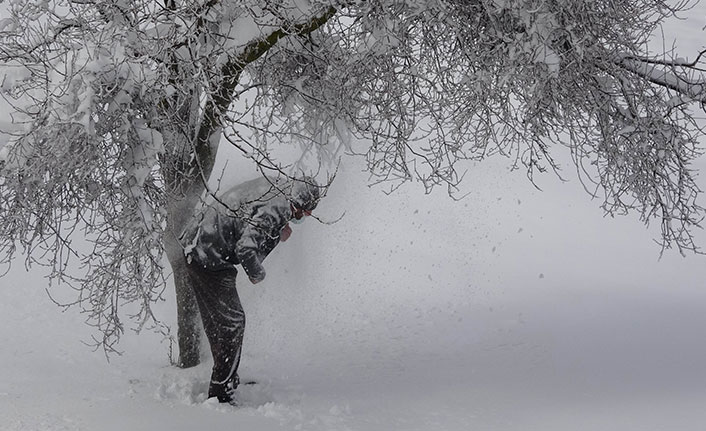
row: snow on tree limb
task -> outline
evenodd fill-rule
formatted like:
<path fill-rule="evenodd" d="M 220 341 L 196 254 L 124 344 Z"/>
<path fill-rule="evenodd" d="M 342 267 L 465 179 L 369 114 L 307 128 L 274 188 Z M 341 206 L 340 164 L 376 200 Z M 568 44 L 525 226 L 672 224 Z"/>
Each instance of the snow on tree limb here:
<path fill-rule="evenodd" d="M 636 58 L 629 55 L 620 56 L 614 61 L 617 65 L 648 80 L 656 85 L 671 89 L 692 100 L 703 103 L 706 102 L 706 83 L 704 80 L 704 76 L 699 74 L 695 76 L 696 66 L 703 53 L 699 53 L 698 60 L 692 62 L 682 61 L 658 61 Z"/>

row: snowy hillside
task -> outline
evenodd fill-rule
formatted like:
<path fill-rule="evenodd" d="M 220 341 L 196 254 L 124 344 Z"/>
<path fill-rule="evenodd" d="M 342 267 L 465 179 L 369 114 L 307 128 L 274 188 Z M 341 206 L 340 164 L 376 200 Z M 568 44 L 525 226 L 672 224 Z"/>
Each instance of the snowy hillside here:
<path fill-rule="evenodd" d="M 307 221 L 266 260 L 268 279 L 254 287 L 242 276 L 238 286 L 248 320 L 240 377 L 260 383 L 239 389 L 240 407 L 224 406 L 205 400 L 210 363 L 186 371 L 169 366 L 169 343 L 152 333 L 127 334 L 120 346 L 125 353 L 107 363 L 102 352 L 93 352 L 81 343 L 92 335 L 74 309 L 63 312 L 49 300 L 41 267 L 27 273 L 19 260 L 0 284 L 0 430 L 17 431 L 208 430 L 403 431 L 470 430 L 515 431 L 706 430 L 706 258 L 667 253 L 660 260 L 654 230 L 647 230 L 634 218 L 607 219 L 567 170 L 568 184 L 548 175 L 540 180 L 541 193 L 528 184 L 522 172 L 509 173 L 506 160 L 493 160 L 474 167 L 466 178 L 467 199 L 455 203 L 440 190 L 427 197 L 417 185 L 410 185 L 387 197 L 379 188 L 369 189 L 359 162 L 350 158 L 316 213 L 326 221 L 346 215 L 333 226 Z M 687 24 L 674 24 L 684 35 L 685 50 L 701 48 L 706 5 L 701 5 Z M 156 306 L 161 318 L 175 328 L 174 295 L 167 291 L 167 301 Z M 57 285 L 50 291 L 59 296 L 70 294 Z"/>

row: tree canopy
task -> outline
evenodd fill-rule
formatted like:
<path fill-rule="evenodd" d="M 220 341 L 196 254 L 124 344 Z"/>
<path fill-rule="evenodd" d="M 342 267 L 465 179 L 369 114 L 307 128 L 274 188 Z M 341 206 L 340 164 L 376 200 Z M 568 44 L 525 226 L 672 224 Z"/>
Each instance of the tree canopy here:
<path fill-rule="evenodd" d="M 443 185 L 452 195 L 463 179 L 462 162 L 500 155 L 527 169 L 530 179 L 538 172 L 558 168 L 550 155 L 557 146 L 569 148 L 588 192 L 602 198 L 607 213 L 637 212 L 645 222 L 661 222 L 663 247 L 696 250 L 691 233 L 703 217 L 691 162 L 703 152 L 703 133 L 697 114 L 706 98 L 701 66 L 703 53 L 687 53 L 688 57 L 647 51 L 648 42 L 662 21 L 690 6 L 661 0 L 440 0 L 311 1 L 307 0 L 8 0 L 0 22 L 0 106 L 9 116 L 0 120 L 0 262 L 11 262 L 19 249 L 30 263 L 49 265 L 52 277 L 76 286 L 78 302 L 105 336 L 96 342 L 110 349 L 125 328 L 117 312 L 124 303 L 137 302 L 137 326 L 156 323 L 149 305 L 161 295 L 164 284 L 163 258 L 194 208 L 211 191 L 207 186 L 219 145 L 232 145 L 264 172 L 291 175 L 298 170 L 325 171 L 344 151 L 363 155 L 375 180 L 395 185 L 408 180 L 420 180 L 428 190 Z M 300 151 L 302 162 L 291 167 L 273 156 L 272 148 L 291 145 Z M 77 235 L 89 241 L 90 250 L 78 250 L 72 242 Z"/>

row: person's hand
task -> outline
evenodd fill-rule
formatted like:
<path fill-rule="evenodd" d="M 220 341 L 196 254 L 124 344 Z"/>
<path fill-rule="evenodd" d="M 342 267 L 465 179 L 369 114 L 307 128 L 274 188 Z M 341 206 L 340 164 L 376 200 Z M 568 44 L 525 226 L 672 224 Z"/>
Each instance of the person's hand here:
<path fill-rule="evenodd" d="M 256 284 L 263 280 L 266 276 L 266 272 L 264 268 L 261 264 L 259 258 L 255 252 L 247 253 L 238 256 L 241 265 L 252 284 Z"/>
<path fill-rule="evenodd" d="M 263 271 L 257 274 L 253 275 L 247 274 L 249 279 L 252 284 L 256 284 L 264 280 L 266 275 L 264 271 L 263 269 Z"/>
<path fill-rule="evenodd" d="M 287 241 L 291 235 L 292 234 L 292 230 L 289 224 L 287 223 L 282 229 L 280 233 L 280 241 L 283 242 Z"/>

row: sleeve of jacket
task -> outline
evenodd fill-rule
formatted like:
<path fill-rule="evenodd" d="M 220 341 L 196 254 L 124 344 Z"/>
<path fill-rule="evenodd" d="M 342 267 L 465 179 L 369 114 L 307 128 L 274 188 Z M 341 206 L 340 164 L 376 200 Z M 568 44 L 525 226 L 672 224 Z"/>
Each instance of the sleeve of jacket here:
<path fill-rule="evenodd" d="M 256 282 L 262 281 L 266 275 L 266 271 L 262 265 L 262 261 L 278 241 L 280 232 L 282 228 L 289 220 L 286 213 L 283 208 L 276 207 L 269 205 L 262 205 L 255 213 L 250 220 L 247 220 L 241 236 L 236 245 L 236 253 L 238 260 L 250 279 Z"/>

